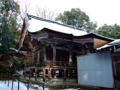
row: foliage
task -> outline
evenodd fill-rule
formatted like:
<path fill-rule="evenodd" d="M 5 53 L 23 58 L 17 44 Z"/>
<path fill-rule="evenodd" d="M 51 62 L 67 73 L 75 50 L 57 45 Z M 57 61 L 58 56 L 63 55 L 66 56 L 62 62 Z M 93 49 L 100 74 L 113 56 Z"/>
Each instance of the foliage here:
<path fill-rule="evenodd" d="M 24 65 L 25 63 L 25 57 L 23 56 L 19 56 L 19 60 L 18 64 L 20 65 Z"/>
<path fill-rule="evenodd" d="M 0 47 L 0 54 L 5 54 L 10 53 L 10 49 L 11 47 L 14 48 L 16 44 L 16 40 L 18 36 L 17 26 L 17 22 L 16 19 L 17 21 L 17 16 L 19 12 L 19 7 L 17 3 L 13 0 L 0 0 L 0 25 L 1 39 L 1 43 L 2 45 Z"/>
<path fill-rule="evenodd" d="M 116 24 L 114 25 L 108 25 L 106 24 L 104 25 L 97 30 L 98 33 L 104 36 L 105 36 L 116 39 L 120 38 L 120 26 Z"/>
<path fill-rule="evenodd" d="M 88 15 L 86 15 L 86 13 L 82 11 L 78 8 L 72 8 L 71 11 L 64 11 L 64 12 L 59 14 L 56 18 L 57 22 L 59 20 L 60 21 L 64 24 L 75 26 L 75 27 L 85 29 L 89 31 L 90 30 L 95 30 L 97 26 L 95 23 L 91 22 Z"/>

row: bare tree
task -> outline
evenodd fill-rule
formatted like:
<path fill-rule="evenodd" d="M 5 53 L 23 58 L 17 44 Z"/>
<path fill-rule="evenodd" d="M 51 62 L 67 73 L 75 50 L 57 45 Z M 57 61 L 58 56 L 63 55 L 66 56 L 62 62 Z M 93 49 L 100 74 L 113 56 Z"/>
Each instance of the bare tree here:
<path fill-rule="evenodd" d="M 39 6 L 36 10 L 36 15 L 42 18 L 51 20 L 55 21 L 55 16 L 56 14 L 52 11 L 45 9 L 39 8 Z"/>
<path fill-rule="evenodd" d="M 20 20 L 24 18 L 26 16 L 26 12 L 27 14 L 30 10 L 29 6 L 30 8 L 30 2 L 27 0 L 22 0 L 24 1 L 19 0 L 15 0 L 20 6 L 20 10 L 19 17 L 18 17 Z M 23 2 L 24 2 L 24 3 L 23 4 Z M 19 20 L 18 19 L 18 21 L 19 21 Z"/>

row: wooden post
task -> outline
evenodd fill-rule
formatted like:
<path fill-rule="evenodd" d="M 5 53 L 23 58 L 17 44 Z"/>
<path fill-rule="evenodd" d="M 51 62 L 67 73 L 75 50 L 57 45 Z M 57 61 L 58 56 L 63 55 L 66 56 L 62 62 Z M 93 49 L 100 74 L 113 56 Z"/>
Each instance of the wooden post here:
<path fill-rule="evenodd" d="M 13 90 L 13 79 L 12 81 L 12 85 L 11 90 Z"/>
<path fill-rule="evenodd" d="M 45 78 L 43 75 L 43 90 L 44 90 Z"/>
<path fill-rule="evenodd" d="M 0 71 L 1 72 L 0 75 L 0 80 L 2 77 L 2 71 Z"/>
<path fill-rule="evenodd" d="M 34 65 L 34 50 L 32 53 L 32 65 Z"/>
<path fill-rule="evenodd" d="M 9 85 L 9 79 L 8 81 L 8 87 Z"/>
<path fill-rule="evenodd" d="M 43 50 L 43 51 L 44 63 L 47 61 L 46 52 L 46 47 L 44 45 Z"/>
<path fill-rule="evenodd" d="M 29 80 L 30 82 L 31 74 L 31 70 L 29 70 Z"/>
<path fill-rule="evenodd" d="M 29 90 L 29 83 L 30 85 L 29 81 L 29 79 L 27 85 L 27 90 Z"/>
<path fill-rule="evenodd" d="M 37 80 L 37 67 L 35 67 L 35 80 Z"/>
<path fill-rule="evenodd" d="M 20 90 L 19 87 L 20 89 L 19 77 L 18 78 L 18 90 Z"/>
<path fill-rule="evenodd" d="M 69 55 L 69 64 L 73 63 L 72 62 L 72 52 L 70 50 Z"/>
<path fill-rule="evenodd" d="M 66 81 L 66 66 L 64 69 L 64 81 Z"/>
<path fill-rule="evenodd" d="M 53 64 L 55 64 L 56 58 L 56 47 L 57 46 L 53 45 Z"/>
<path fill-rule="evenodd" d="M 47 65 L 45 64 L 47 60 L 46 53 L 46 47 L 44 45 L 43 49 L 43 53 L 44 61 L 44 65 Z M 43 77 L 45 80 L 45 68 L 43 68 Z"/>
<path fill-rule="evenodd" d="M 9 86 L 10 71 L 8 70 L 8 86 Z M 9 68 L 8 68 L 9 69 Z"/>
<path fill-rule="evenodd" d="M 26 73 L 26 64 L 25 62 L 24 71 L 24 75 L 23 73 L 24 77 L 25 78 L 27 74 Z"/>
<path fill-rule="evenodd" d="M 29 71 L 29 77 L 28 81 L 27 90 L 29 90 L 29 85 L 30 87 L 29 83 L 30 84 L 31 72 L 30 68 Z"/>
<path fill-rule="evenodd" d="M 40 54 L 39 56 L 40 53 L 38 49 L 37 54 L 37 64 L 39 64 Z"/>
<path fill-rule="evenodd" d="M 49 72 L 49 78 L 52 78 L 51 72 L 51 68 L 49 66 L 48 74 Z"/>

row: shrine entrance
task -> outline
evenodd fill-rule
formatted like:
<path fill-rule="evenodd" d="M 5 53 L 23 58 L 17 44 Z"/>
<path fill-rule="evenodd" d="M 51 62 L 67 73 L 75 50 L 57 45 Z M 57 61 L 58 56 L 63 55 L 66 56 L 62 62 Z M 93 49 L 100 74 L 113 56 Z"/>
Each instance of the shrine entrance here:
<path fill-rule="evenodd" d="M 62 69 L 52 69 L 51 74 L 53 79 L 54 78 L 63 78 L 64 76 L 64 70 Z"/>

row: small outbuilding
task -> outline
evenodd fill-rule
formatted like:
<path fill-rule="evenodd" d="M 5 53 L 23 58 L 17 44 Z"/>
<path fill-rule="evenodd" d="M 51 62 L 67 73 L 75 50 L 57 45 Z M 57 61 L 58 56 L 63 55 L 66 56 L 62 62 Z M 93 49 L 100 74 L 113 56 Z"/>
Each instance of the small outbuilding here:
<path fill-rule="evenodd" d="M 88 37 L 88 43 L 91 39 L 93 41 L 92 44 L 95 51 L 96 52 L 88 52 L 84 55 L 78 55 L 77 58 L 77 68 L 78 84 L 80 85 L 87 86 L 104 87 L 109 88 L 113 88 L 114 86 L 113 70 L 112 65 L 113 67 L 112 62 L 112 57 L 110 52 L 98 52 L 97 50 L 98 48 L 107 44 L 113 40 L 108 38 L 107 38 L 103 36 L 91 33 L 86 35 L 81 36 L 81 38 L 85 38 L 86 40 Z"/>

